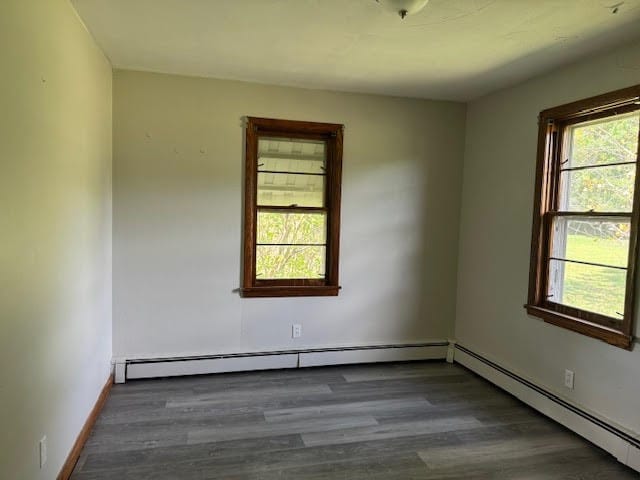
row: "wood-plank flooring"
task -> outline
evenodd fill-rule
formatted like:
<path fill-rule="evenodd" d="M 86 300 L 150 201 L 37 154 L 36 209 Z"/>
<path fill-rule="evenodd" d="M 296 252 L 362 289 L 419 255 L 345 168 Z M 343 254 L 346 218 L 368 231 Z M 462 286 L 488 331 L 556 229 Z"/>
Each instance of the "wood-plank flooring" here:
<path fill-rule="evenodd" d="M 127 479 L 231 480 L 312 479 L 384 480 L 397 479 L 507 479 L 530 480 L 555 479 L 639 479 L 638 474 L 618 463 L 614 458 L 461 367 L 439 362 L 414 362 L 225 374 L 137 381 L 114 387 L 75 469 L 72 480 Z"/>

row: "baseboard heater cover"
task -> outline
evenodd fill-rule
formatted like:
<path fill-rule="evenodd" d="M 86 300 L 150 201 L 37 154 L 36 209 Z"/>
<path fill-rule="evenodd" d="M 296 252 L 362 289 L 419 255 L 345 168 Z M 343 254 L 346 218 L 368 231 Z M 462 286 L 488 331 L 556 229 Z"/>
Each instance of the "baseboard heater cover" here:
<path fill-rule="evenodd" d="M 374 345 L 274 351 L 179 357 L 163 358 L 133 359 L 124 361 L 124 375 L 116 382 L 121 382 L 127 379 L 135 379 L 215 373 L 319 366 L 328 365 L 418 360 L 437 359 L 445 359 L 449 341 L 435 341 L 426 343 Z"/>
<path fill-rule="evenodd" d="M 329 365 L 351 364 L 356 363 L 367 363 L 440 359 L 446 358 L 448 344 L 442 344 L 444 345 L 388 347 L 368 349 L 356 349 L 319 351 L 301 352 L 299 355 L 300 367 L 307 367 Z"/>
<path fill-rule="evenodd" d="M 468 368 L 532 407 L 612 454 L 620 461 L 634 469 L 640 471 L 640 438 L 633 435 L 611 424 L 574 404 L 567 401 L 543 387 L 532 382 L 477 353 L 461 345 L 456 343 L 455 347 L 456 351 L 455 361 Z"/>

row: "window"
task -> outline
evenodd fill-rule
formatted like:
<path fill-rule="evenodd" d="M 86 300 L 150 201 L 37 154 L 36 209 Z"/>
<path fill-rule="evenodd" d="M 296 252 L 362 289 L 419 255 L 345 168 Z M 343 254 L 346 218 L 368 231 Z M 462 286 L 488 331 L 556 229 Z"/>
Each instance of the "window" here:
<path fill-rule="evenodd" d="M 250 297 L 305 296 L 336 296 L 339 290 L 338 270 L 343 125 L 258 118 L 249 117 L 247 124 L 246 134 L 245 199 L 242 296 Z"/>
<path fill-rule="evenodd" d="M 531 256 L 531 270 L 527 310 L 529 314 L 539 317 L 550 323 L 629 349 L 632 344 L 635 272 L 638 246 L 639 191 L 637 170 L 640 123 L 640 85 L 541 112 L 540 117 L 537 170 Z"/>

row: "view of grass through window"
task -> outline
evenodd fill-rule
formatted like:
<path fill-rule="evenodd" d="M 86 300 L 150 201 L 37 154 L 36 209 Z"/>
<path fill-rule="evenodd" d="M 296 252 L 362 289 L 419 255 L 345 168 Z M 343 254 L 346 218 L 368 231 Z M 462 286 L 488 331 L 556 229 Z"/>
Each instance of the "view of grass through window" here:
<path fill-rule="evenodd" d="M 568 129 L 565 151 L 566 160 L 562 162 L 559 210 L 567 213 L 554 219 L 549 286 L 549 298 L 553 301 L 611 317 L 618 320 L 623 319 L 630 227 L 636 169 L 640 115 L 636 112 L 577 125 Z M 572 216 L 570 212 L 594 212 L 593 216 Z M 616 217 L 598 217 L 598 213 L 616 214 Z"/>
<path fill-rule="evenodd" d="M 567 263 L 564 267 L 564 283 L 562 303 L 615 318 L 622 319 L 621 314 L 624 310 L 624 303 L 626 276 L 626 270 L 599 267 L 574 263 Z M 575 233 L 568 235 L 566 257 L 571 258 L 590 258 L 592 262 L 613 265 L 626 265 L 628 250 L 628 241 L 614 238 L 601 238 L 597 239 L 583 234 Z"/>

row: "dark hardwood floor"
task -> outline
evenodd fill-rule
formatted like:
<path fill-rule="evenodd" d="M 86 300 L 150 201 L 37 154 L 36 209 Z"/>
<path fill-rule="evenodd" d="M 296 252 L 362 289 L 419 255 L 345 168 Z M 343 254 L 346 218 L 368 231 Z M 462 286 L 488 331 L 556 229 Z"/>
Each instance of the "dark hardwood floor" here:
<path fill-rule="evenodd" d="M 123 479 L 235 480 L 246 479 L 353 479 L 514 479 L 523 480 L 562 479 L 639 479 L 638 474 L 618 463 L 614 458 L 458 365 L 435 362 L 417 362 L 226 374 L 139 381 L 115 386 L 74 471 L 72 480 Z"/>

